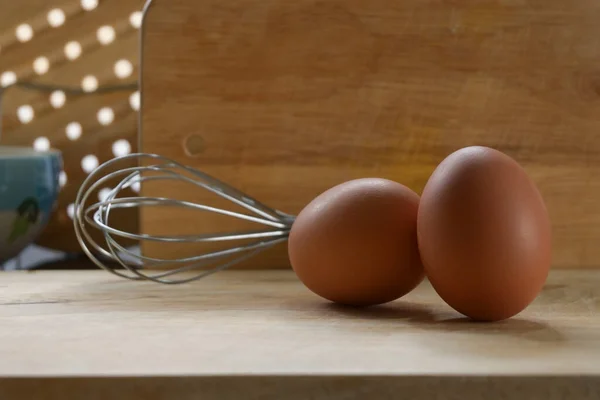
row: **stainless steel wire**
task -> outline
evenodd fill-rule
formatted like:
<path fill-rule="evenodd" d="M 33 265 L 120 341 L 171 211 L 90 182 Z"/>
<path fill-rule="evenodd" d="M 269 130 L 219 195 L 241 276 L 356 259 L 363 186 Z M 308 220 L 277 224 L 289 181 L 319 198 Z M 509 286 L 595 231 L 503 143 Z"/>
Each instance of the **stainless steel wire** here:
<path fill-rule="evenodd" d="M 295 217 L 274 209 L 221 181 L 203 172 L 156 154 L 135 153 L 110 160 L 99 166 L 85 179 L 78 192 L 74 205 L 74 227 L 78 242 L 85 253 L 97 266 L 120 277 L 135 280 L 148 280 L 165 284 L 178 284 L 193 281 L 230 267 L 255 255 L 279 243 L 286 241 Z M 214 213 L 253 222 L 266 227 L 260 230 L 224 233 L 187 235 L 153 235 L 119 230 L 111 226 L 109 218 L 113 209 L 139 208 L 145 206 L 183 207 L 195 211 Z M 118 197 L 123 190 L 137 184 L 156 180 L 183 182 L 209 191 L 246 209 L 250 213 L 242 213 L 171 198 L 142 196 L 130 197 Z M 120 244 L 118 238 L 134 240 L 140 243 L 144 241 L 170 243 L 232 242 L 231 247 L 190 257 L 167 259 L 145 256 Z M 86 207 L 90 196 L 106 183 L 120 177 L 119 183 L 103 199 Z M 138 166 L 116 169 L 117 164 L 132 159 L 138 160 Z M 93 239 L 90 228 L 101 231 L 104 243 L 98 243 Z M 154 163 L 146 166 L 139 162 L 147 158 Z M 247 242 L 240 244 L 234 243 L 241 240 Z M 184 272 L 189 273 L 178 278 Z"/>

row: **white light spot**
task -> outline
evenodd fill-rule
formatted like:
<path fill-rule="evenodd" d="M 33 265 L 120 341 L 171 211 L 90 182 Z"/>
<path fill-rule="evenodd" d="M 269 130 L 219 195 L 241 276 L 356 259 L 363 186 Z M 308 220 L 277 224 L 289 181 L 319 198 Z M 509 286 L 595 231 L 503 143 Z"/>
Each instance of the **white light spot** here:
<path fill-rule="evenodd" d="M 33 146 L 36 151 L 42 151 L 40 152 L 48 151 L 50 148 L 50 142 L 48 138 L 44 137 L 39 137 L 34 141 Z"/>
<path fill-rule="evenodd" d="M 96 156 L 92 155 L 87 155 L 82 159 L 81 164 L 82 168 L 85 172 L 89 174 L 97 168 L 99 164 L 99 162 Z"/>
<path fill-rule="evenodd" d="M 82 48 L 79 42 L 75 41 L 70 41 L 65 45 L 64 50 L 65 56 L 70 60 L 74 60 L 78 58 L 81 54 L 82 50 Z"/>
<path fill-rule="evenodd" d="M 98 81 L 96 77 L 92 75 L 88 75 L 83 78 L 82 83 L 82 89 L 86 92 L 91 92 L 95 91 L 98 87 Z"/>
<path fill-rule="evenodd" d="M 3 87 L 7 87 L 12 85 L 17 82 L 17 78 L 16 74 L 12 71 L 5 71 L 0 77 L 0 85 Z"/>
<path fill-rule="evenodd" d="M 113 42 L 116 36 L 114 28 L 110 26 L 106 25 L 101 27 L 97 30 L 97 40 L 103 45 L 107 45 Z"/>
<path fill-rule="evenodd" d="M 27 124 L 33 120 L 35 115 L 34 111 L 31 105 L 21 105 L 17 110 L 17 116 L 20 122 L 24 124 Z"/>
<path fill-rule="evenodd" d="M 63 25 L 66 19 L 65 14 L 63 10 L 56 8 L 58 9 L 52 9 L 52 10 L 48 12 L 47 17 L 48 22 L 51 27 L 59 27 Z"/>
<path fill-rule="evenodd" d="M 133 72 L 133 66 L 131 62 L 125 59 L 124 59 L 117 61 L 114 66 L 114 72 L 117 77 L 121 79 L 123 79 L 129 77 Z"/>
<path fill-rule="evenodd" d="M 98 5 L 98 0 L 81 0 L 81 6 L 84 10 L 89 11 L 96 9 Z"/>
<path fill-rule="evenodd" d="M 69 217 L 69 218 L 73 219 L 75 214 L 75 205 L 72 203 L 67 206 L 67 214 Z"/>
<path fill-rule="evenodd" d="M 129 100 L 130 105 L 133 110 L 138 111 L 140 108 L 140 94 L 138 90 L 130 95 Z"/>
<path fill-rule="evenodd" d="M 52 92 L 50 96 L 50 104 L 55 108 L 59 108 L 63 107 L 66 101 L 66 96 L 64 92 L 59 90 Z"/>
<path fill-rule="evenodd" d="M 66 127 L 65 132 L 66 130 L 66 135 L 69 139 L 73 141 L 78 139 L 81 137 L 82 131 L 82 127 L 80 123 L 76 122 L 70 122 Z"/>
<path fill-rule="evenodd" d="M 143 16 L 141 11 L 136 11 L 131 14 L 129 19 L 130 23 L 134 28 L 139 29 L 141 26 L 142 22 L 142 18 Z"/>
<path fill-rule="evenodd" d="M 22 24 L 17 27 L 15 32 L 17 39 L 21 42 L 26 42 L 32 39 L 34 33 L 32 28 L 31 25 L 27 24 Z"/>
<path fill-rule="evenodd" d="M 133 183 L 132 182 L 131 186 L 130 186 L 133 191 L 139 193 L 139 192 L 141 188 L 140 186 L 141 186 L 139 181 L 137 181 Z"/>
<path fill-rule="evenodd" d="M 114 111 L 109 107 L 103 107 L 98 111 L 97 116 L 98 122 L 102 125 L 107 126 L 105 125 L 110 125 L 114 120 Z"/>
<path fill-rule="evenodd" d="M 107 200 L 110 195 L 111 191 L 112 190 L 108 188 L 104 188 L 100 190 L 99 189 L 98 196 L 99 201 L 103 202 Z"/>
<path fill-rule="evenodd" d="M 131 153 L 131 147 L 130 143 L 126 140 L 125 139 L 122 139 L 115 141 L 112 146 L 112 150 L 115 157 L 120 157 L 125 156 Z"/>
<path fill-rule="evenodd" d="M 65 171 L 61 171 L 59 175 L 59 185 L 62 187 L 64 187 L 67 183 L 68 180 L 67 175 Z"/>
<path fill-rule="evenodd" d="M 35 72 L 39 75 L 42 75 L 49 71 L 50 65 L 48 58 L 47 58 L 43 56 L 35 59 L 33 63 L 33 68 Z"/>

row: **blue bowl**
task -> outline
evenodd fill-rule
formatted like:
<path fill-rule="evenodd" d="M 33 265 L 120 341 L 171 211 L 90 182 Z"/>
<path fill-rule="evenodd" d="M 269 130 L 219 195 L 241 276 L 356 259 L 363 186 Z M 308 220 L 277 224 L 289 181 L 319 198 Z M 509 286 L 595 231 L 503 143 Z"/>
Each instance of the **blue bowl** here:
<path fill-rule="evenodd" d="M 34 241 L 46 226 L 50 216 L 56 207 L 59 190 L 59 175 L 62 168 L 62 157 L 59 151 L 38 152 L 31 148 L 4 146 L 0 146 L 0 263 L 17 256 L 26 247 Z"/>

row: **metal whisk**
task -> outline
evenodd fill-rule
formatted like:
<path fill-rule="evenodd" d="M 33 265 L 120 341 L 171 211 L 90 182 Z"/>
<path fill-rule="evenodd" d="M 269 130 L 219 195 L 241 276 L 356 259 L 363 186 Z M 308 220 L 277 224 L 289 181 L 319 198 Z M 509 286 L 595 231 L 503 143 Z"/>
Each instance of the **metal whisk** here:
<path fill-rule="evenodd" d="M 118 276 L 135 280 L 147 280 L 167 284 L 186 283 L 225 269 L 277 244 L 286 241 L 295 217 L 271 208 L 221 181 L 203 172 L 156 154 L 136 153 L 114 159 L 102 164 L 89 175 L 80 188 L 74 206 L 74 226 L 78 242 L 85 253 L 96 265 Z M 184 207 L 192 210 L 216 213 L 261 224 L 269 228 L 262 230 L 213 234 L 160 236 L 121 231 L 110 226 L 109 219 L 112 209 L 138 208 L 144 206 L 155 206 Z M 253 214 L 240 213 L 181 200 L 159 197 L 116 197 L 125 189 L 149 180 L 169 180 L 182 181 L 207 190 L 244 208 Z M 233 244 L 230 248 L 184 258 L 164 259 L 144 256 L 119 244 L 117 238 L 167 243 L 192 243 L 249 240 L 246 244 Z M 103 200 L 85 207 L 90 195 L 115 177 L 123 177 Z M 103 174 L 117 163 L 132 159 L 149 159 L 157 164 L 129 167 Z M 90 227 L 101 231 L 104 239 L 104 247 L 95 241 L 89 231 Z M 175 275 L 195 270 L 195 274 L 178 279 Z M 151 269 L 162 268 L 152 274 Z M 102 257 L 110 262 L 105 262 Z"/>

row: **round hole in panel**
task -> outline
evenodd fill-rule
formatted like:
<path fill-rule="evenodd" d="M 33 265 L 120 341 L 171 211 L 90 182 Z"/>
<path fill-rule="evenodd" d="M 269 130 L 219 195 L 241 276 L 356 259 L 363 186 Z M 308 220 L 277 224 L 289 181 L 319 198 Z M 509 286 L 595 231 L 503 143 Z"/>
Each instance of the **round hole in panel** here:
<path fill-rule="evenodd" d="M 63 107 L 66 101 L 66 96 L 64 92 L 59 90 L 52 92 L 50 96 L 50 104 L 51 104 L 53 108 L 58 108 L 56 109 Z"/>
<path fill-rule="evenodd" d="M 35 114 L 32 106 L 30 105 L 21 105 L 17 110 L 17 116 L 20 122 L 24 124 L 27 124 L 31 122 L 34 118 Z"/>
<path fill-rule="evenodd" d="M 85 10 L 87 11 L 91 11 L 97 8 L 98 6 L 98 0 L 81 0 L 81 7 Z"/>
<path fill-rule="evenodd" d="M 129 19 L 131 26 L 135 28 L 135 29 L 139 29 L 141 27 L 143 15 L 141 11 L 136 11 L 131 14 Z"/>
<path fill-rule="evenodd" d="M 68 179 L 67 175 L 65 171 L 61 171 L 59 175 L 59 183 L 60 187 L 64 187 L 67 183 Z"/>
<path fill-rule="evenodd" d="M 114 120 L 114 112 L 112 108 L 108 107 L 103 107 L 98 111 L 97 115 L 97 119 L 100 124 L 106 126 L 111 124 Z"/>
<path fill-rule="evenodd" d="M 139 111 L 140 107 L 140 93 L 141 92 L 137 91 L 133 93 L 132 93 L 129 98 L 129 102 L 131 107 L 134 111 Z"/>
<path fill-rule="evenodd" d="M 44 137 L 40 137 L 36 138 L 33 144 L 34 149 L 37 151 L 42 151 L 40 152 L 48 151 L 50 148 L 50 142 L 48 138 Z"/>
<path fill-rule="evenodd" d="M 17 81 L 17 76 L 15 72 L 11 71 L 4 71 L 0 77 L 0 85 L 3 87 L 7 87 L 12 85 L 16 83 Z"/>
<path fill-rule="evenodd" d="M 31 25 L 27 24 L 21 24 L 16 28 L 15 33 L 17 39 L 21 42 L 26 42 L 32 39 L 34 33 L 32 28 Z"/>
<path fill-rule="evenodd" d="M 116 35 L 115 31 L 113 27 L 108 25 L 104 25 L 97 30 L 97 40 L 103 45 L 108 45 L 114 41 L 116 36 Z"/>
<path fill-rule="evenodd" d="M 63 25 L 66 19 L 65 13 L 64 13 L 62 9 L 57 8 L 49 11 L 47 15 L 47 20 L 50 26 L 53 27 L 59 27 Z"/>
<path fill-rule="evenodd" d="M 81 54 L 82 52 L 82 48 L 80 43 L 76 41 L 70 41 L 65 45 L 64 50 L 65 56 L 70 60 L 74 60 L 78 58 Z"/>
<path fill-rule="evenodd" d="M 185 153 L 190 157 L 196 157 L 200 155 L 204 152 L 205 148 L 205 142 L 202 136 L 196 134 L 192 134 L 187 136 L 184 140 L 183 147 Z"/>
<path fill-rule="evenodd" d="M 87 155 L 82 158 L 81 164 L 83 171 L 89 174 L 97 168 L 99 164 L 98 158 L 94 155 L 90 154 L 91 155 Z"/>
<path fill-rule="evenodd" d="M 69 218 L 73 219 L 75 214 L 75 207 L 74 203 L 72 203 L 67 206 L 67 214 L 69 217 Z"/>
<path fill-rule="evenodd" d="M 96 77 L 92 75 L 88 75 L 83 78 L 82 83 L 82 85 L 81 83 L 82 89 L 86 92 L 91 92 L 95 91 L 98 87 L 98 81 Z"/>
<path fill-rule="evenodd" d="M 82 131 L 82 127 L 80 123 L 76 122 L 71 122 L 66 126 L 65 131 L 66 135 L 68 139 L 73 141 L 78 139 L 81 137 Z"/>
<path fill-rule="evenodd" d="M 37 58 L 36 58 L 33 63 L 33 69 L 37 75 L 42 75 L 46 73 L 47 73 L 50 67 L 50 63 L 47 57 L 42 56 Z"/>
<path fill-rule="evenodd" d="M 124 139 L 120 139 L 120 140 L 115 141 L 112 146 L 113 155 L 116 157 L 120 157 L 125 156 L 131 153 L 131 146 L 129 142 L 128 141 Z"/>
<path fill-rule="evenodd" d="M 116 62 L 114 66 L 114 72 L 116 76 L 120 79 L 124 79 L 130 77 L 133 72 L 133 67 L 132 63 L 128 60 L 124 59 L 121 59 Z"/>
<path fill-rule="evenodd" d="M 111 191 L 112 190 L 108 188 L 104 188 L 100 190 L 99 189 L 98 196 L 99 201 L 103 202 L 107 200 L 110 195 Z"/>

